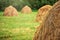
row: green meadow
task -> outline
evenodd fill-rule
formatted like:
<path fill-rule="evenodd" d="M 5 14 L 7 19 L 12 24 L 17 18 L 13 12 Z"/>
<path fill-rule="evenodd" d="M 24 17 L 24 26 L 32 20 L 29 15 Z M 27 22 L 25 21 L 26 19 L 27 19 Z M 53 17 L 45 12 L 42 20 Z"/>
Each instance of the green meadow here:
<path fill-rule="evenodd" d="M 28 14 L 24 14 L 20 12 L 18 12 L 19 14 L 19 16 L 15 16 L 11 17 L 7 16 L 3 16 L 3 12 L 0 12 L 0 40 L 32 40 L 34 36 L 35 30 L 36 32 L 36 27 L 40 26 L 39 25 L 38 21 L 37 23 L 36 20 L 37 11 L 33 11 L 32 13 Z"/>

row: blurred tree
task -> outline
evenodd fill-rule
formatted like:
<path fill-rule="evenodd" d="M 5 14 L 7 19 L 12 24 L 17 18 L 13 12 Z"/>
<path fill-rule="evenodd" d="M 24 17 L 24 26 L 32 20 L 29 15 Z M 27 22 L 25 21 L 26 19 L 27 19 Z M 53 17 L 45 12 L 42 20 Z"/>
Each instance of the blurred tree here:
<path fill-rule="evenodd" d="M 56 0 L 28 0 L 28 1 L 31 5 L 32 9 L 38 9 L 42 6 L 46 5 L 50 4 L 48 5 L 52 5 L 56 2 L 58 1 Z"/>
<path fill-rule="evenodd" d="M 16 1 L 18 0 L 0 0 L 0 10 L 4 10 L 5 8 L 11 5 L 13 6 L 18 10 L 19 10 L 25 5 L 23 1 L 20 0 Z"/>
<path fill-rule="evenodd" d="M 10 5 L 14 6 L 17 10 L 21 10 L 21 8 L 22 8 L 26 5 L 30 6 L 32 9 L 38 9 L 42 6 L 46 5 L 47 4 L 53 5 L 57 0 L 0 0 L 0 10 L 4 10 L 5 8 L 6 7 Z"/>

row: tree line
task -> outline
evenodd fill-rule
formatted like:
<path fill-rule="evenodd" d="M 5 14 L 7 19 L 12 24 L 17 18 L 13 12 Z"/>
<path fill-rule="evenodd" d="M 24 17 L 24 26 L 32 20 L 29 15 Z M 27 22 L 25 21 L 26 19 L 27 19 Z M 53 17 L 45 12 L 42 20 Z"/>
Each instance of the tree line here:
<path fill-rule="evenodd" d="M 10 5 L 14 6 L 19 12 L 25 5 L 27 5 L 33 9 L 36 10 L 34 9 L 39 9 L 41 7 L 45 5 L 49 5 L 47 4 L 52 5 L 56 2 L 58 1 L 56 0 L 0 0 L 0 11 L 2 11 L 7 7 Z"/>

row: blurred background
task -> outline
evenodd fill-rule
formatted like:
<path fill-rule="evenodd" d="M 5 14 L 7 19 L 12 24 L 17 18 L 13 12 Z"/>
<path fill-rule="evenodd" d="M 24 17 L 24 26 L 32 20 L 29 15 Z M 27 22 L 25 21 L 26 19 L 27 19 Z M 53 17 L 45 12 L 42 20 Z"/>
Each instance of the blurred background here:
<path fill-rule="evenodd" d="M 52 5 L 58 0 L 0 0 L 0 11 L 3 11 L 5 8 L 6 7 L 10 5 L 13 5 L 19 12 L 21 9 L 22 8 L 26 5 L 30 6 L 33 10 L 39 9 L 40 7 L 46 5 L 47 4 Z"/>

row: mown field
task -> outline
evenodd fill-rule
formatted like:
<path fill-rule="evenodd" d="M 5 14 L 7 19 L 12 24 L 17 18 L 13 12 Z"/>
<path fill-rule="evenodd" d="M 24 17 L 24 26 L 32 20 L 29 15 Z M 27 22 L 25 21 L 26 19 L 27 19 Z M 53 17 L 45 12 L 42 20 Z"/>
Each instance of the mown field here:
<path fill-rule="evenodd" d="M 3 12 L 0 12 L 0 40 L 32 40 L 37 26 L 39 26 L 39 23 L 35 21 L 36 17 L 37 11 L 34 11 L 30 14 L 24 14 L 19 12 L 19 16 L 10 17 L 6 16 L 3 16 Z"/>

